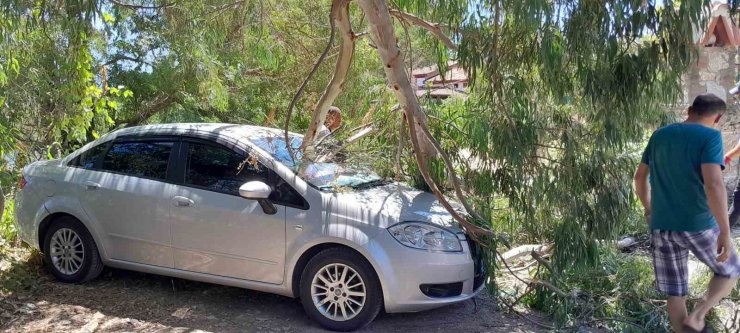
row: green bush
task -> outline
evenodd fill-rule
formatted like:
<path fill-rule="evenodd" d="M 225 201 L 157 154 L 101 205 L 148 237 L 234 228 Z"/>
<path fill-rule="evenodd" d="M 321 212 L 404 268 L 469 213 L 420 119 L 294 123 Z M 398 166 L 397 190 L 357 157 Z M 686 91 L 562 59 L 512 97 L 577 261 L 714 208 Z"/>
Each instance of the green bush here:
<path fill-rule="evenodd" d="M 623 254 L 611 248 L 601 248 L 599 252 L 599 264 L 588 268 L 570 269 L 556 276 L 546 271 L 538 278 L 549 281 L 566 292 L 575 294 L 575 296 L 564 297 L 546 288 L 540 288 L 527 300 L 532 307 L 550 313 L 560 327 L 574 327 L 598 325 L 615 332 L 654 332 L 669 331 L 670 324 L 665 307 L 665 303 L 656 292 L 653 283 L 654 277 L 651 259 L 646 256 L 631 254 Z"/>
<path fill-rule="evenodd" d="M 13 221 L 14 217 L 14 200 L 8 199 L 5 203 L 5 208 L 2 215 L 0 222 L 0 235 L 4 239 L 6 243 L 12 244 L 17 238 L 17 231 L 15 225 Z"/>

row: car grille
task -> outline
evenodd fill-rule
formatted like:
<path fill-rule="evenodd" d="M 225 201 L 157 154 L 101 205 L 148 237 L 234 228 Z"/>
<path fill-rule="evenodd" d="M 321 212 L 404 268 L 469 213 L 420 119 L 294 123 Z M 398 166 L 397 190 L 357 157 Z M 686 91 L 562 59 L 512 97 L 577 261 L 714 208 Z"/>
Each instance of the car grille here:
<path fill-rule="evenodd" d="M 471 256 L 473 260 L 474 264 L 474 290 L 477 290 L 485 281 L 487 275 L 486 272 L 486 266 L 483 259 L 483 252 L 480 245 L 469 237 L 468 238 L 468 243 L 470 248 Z"/>
<path fill-rule="evenodd" d="M 462 294 L 463 284 L 462 282 L 455 282 L 457 283 L 439 284 L 420 284 L 420 290 L 427 296 L 435 298 L 455 297 Z"/>

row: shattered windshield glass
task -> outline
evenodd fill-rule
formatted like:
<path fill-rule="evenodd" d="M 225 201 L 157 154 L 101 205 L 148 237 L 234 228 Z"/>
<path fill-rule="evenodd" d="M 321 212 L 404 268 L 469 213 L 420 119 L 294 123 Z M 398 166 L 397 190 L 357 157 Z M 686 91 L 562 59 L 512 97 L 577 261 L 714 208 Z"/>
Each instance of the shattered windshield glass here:
<path fill-rule="evenodd" d="M 289 152 L 283 135 L 271 135 L 267 134 L 263 136 L 250 137 L 250 141 L 271 155 L 276 160 L 291 169 L 303 179 L 318 189 L 325 191 L 332 191 L 338 188 L 349 188 L 358 189 L 380 185 L 384 182 L 381 177 L 368 168 L 360 167 L 344 163 L 335 158 L 328 162 L 322 162 L 302 161 L 302 156 L 298 149 L 302 142 L 302 137 L 297 135 L 291 135 L 290 138 L 292 150 L 296 155 L 295 162 Z M 309 163 L 305 165 L 300 165 L 300 163 Z"/>

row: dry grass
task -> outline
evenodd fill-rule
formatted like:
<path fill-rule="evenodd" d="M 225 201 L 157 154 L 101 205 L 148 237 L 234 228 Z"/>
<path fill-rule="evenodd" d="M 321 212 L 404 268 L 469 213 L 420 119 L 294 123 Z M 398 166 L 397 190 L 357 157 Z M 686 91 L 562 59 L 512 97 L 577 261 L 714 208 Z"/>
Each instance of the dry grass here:
<path fill-rule="evenodd" d="M 279 296 L 234 288 L 121 270 L 106 269 L 100 278 L 82 285 L 58 283 L 43 270 L 39 255 L 23 249 L 0 246 L 0 332 L 199 332 L 203 331 L 224 332 L 322 332 L 320 328 L 306 316 L 299 301 Z M 454 331 L 483 332 L 536 332 L 537 328 L 516 318 L 500 315 L 491 299 L 483 298 L 421 313 L 382 315 L 366 329 L 370 332 L 431 332 Z"/>

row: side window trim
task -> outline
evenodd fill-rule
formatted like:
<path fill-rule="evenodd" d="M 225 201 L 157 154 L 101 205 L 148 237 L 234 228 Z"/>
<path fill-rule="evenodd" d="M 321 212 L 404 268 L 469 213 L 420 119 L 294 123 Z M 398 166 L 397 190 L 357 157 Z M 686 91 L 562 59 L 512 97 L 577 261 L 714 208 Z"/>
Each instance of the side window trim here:
<path fill-rule="evenodd" d="M 105 147 L 102 153 L 98 156 L 97 157 L 95 161 L 93 161 L 93 168 L 90 170 L 101 170 L 102 168 L 102 164 L 105 156 L 106 156 L 110 149 L 114 141 L 115 140 L 110 140 L 102 144 L 106 146 Z"/>
<path fill-rule="evenodd" d="M 184 174 L 185 168 L 184 163 L 180 162 L 183 160 L 183 155 L 187 153 L 186 149 L 187 145 L 181 138 L 177 138 L 177 139 L 174 143 L 173 147 L 168 163 L 166 174 L 166 181 L 173 184 L 180 185 L 184 184 Z"/>
<path fill-rule="evenodd" d="M 93 146 L 83 151 L 82 151 L 69 161 L 67 162 L 66 166 L 80 169 L 89 170 L 99 171 L 104 157 L 108 152 L 114 140 L 109 140 Z M 98 155 L 93 163 L 93 168 L 89 169 L 84 168 L 80 163 L 83 155 L 99 147 L 104 147 L 104 151 L 102 151 L 100 155 Z"/>
<path fill-rule="evenodd" d="M 303 195 L 302 195 L 290 184 L 277 174 L 274 170 L 270 169 L 269 172 L 268 177 L 270 184 L 269 184 L 273 190 L 278 182 L 281 181 L 291 188 L 291 190 L 296 193 L 301 200 L 301 205 L 296 205 L 286 202 L 274 202 L 274 204 L 280 205 L 288 207 L 293 208 L 304 210 L 309 210 L 310 206 L 308 202 Z"/>

